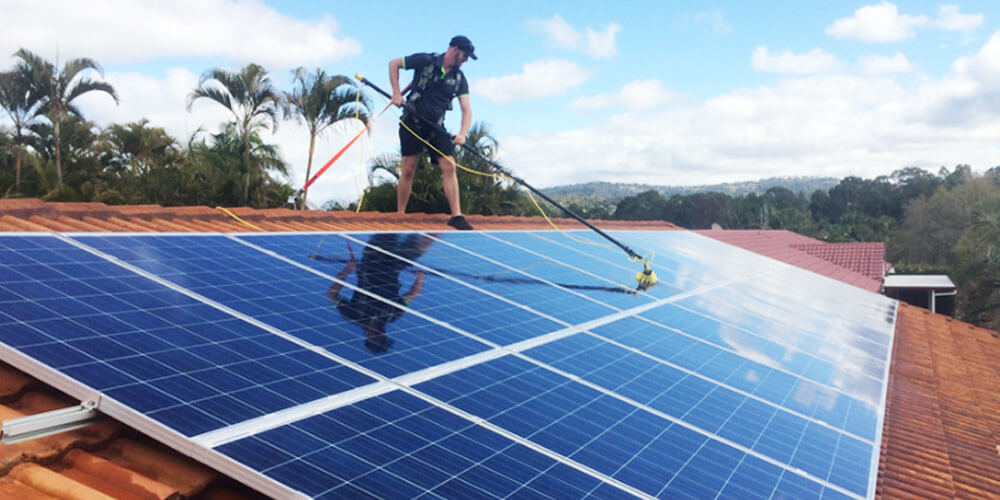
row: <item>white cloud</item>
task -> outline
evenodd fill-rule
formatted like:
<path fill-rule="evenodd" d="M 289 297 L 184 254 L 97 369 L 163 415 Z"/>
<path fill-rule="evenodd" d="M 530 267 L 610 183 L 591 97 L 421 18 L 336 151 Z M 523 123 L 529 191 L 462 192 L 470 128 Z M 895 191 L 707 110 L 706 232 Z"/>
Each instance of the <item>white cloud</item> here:
<path fill-rule="evenodd" d="M 503 103 L 526 98 L 536 98 L 564 94 L 567 89 L 580 85 L 590 77 L 589 73 L 580 66 L 567 60 L 541 60 L 524 64 L 521 73 L 506 76 L 473 80 L 471 84 L 474 94 L 491 101 Z"/>
<path fill-rule="evenodd" d="M 941 5 L 938 11 L 938 15 L 933 24 L 938 28 L 949 31 L 969 31 L 978 28 L 983 25 L 984 17 L 982 14 L 963 14 L 959 12 L 959 7 L 954 5 Z"/>
<path fill-rule="evenodd" d="M 928 17 L 924 15 L 913 16 L 899 13 L 897 6 L 888 2 L 883 2 L 877 5 L 870 5 L 857 9 L 852 17 L 837 19 L 833 24 L 826 28 L 826 33 L 837 38 L 844 38 L 875 42 L 890 42 L 903 40 L 915 37 L 915 28 L 927 25 L 929 21 Z"/>
<path fill-rule="evenodd" d="M 571 108 L 581 110 L 593 110 L 611 107 L 618 107 L 633 111 L 652 108 L 662 105 L 674 98 L 675 94 L 666 88 L 660 80 L 654 79 L 633 81 L 624 85 L 618 92 L 602 94 L 588 97 L 578 98 L 571 103 Z"/>
<path fill-rule="evenodd" d="M 576 30 L 560 16 L 557 14 L 549 19 L 535 19 L 529 20 L 528 24 L 537 31 L 547 35 L 549 43 L 559 48 L 574 49 L 582 45 L 583 37 L 581 33 Z"/>
<path fill-rule="evenodd" d="M 892 56 L 869 55 L 859 57 L 859 63 L 862 73 L 873 74 L 906 73 L 913 72 L 916 68 L 903 53 L 897 53 Z"/>
<path fill-rule="evenodd" d="M 85 94 L 77 100 L 86 117 L 102 125 L 135 121 L 145 118 L 149 120 L 150 126 L 163 128 L 178 140 L 185 141 L 202 125 L 214 132 L 218 123 L 231 119 L 231 114 L 218 105 L 211 105 L 207 102 L 194 104 L 191 114 L 185 111 L 187 95 L 198 85 L 198 76 L 185 68 L 174 68 L 167 71 L 163 80 L 136 73 L 107 73 L 105 80 L 114 87 L 119 96 L 121 105 L 117 106 L 105 94 L 96 92 Z"/>
<path fill-rule="evenodd" d="M 603 32 L 599 32 L 595 31 L 590 28 L 586 28 L 585 38 L 586 42 L 585 51 L 589 56 L 596 58 L 611 58 L 618 55 L 616 40 L 617 35 L 621 32 L 622 27 L 615 23 L 609 23 Z"/>
<path fill-rule="evenodd" d="M 226 60 L 237 66 L 255 62 L 273 71 L 284 70 L 302 65 L 316 66 L 359 54 L 362 48 L 356 39 L 336 35 L 339 29 L 337 21 L 327 16 L 315 21 L 304 21 L 287 16 L 257 0 L 179 0 L 170 2 L 118 0 L 97 0 L 82 2 L 66 2 L 58 0 L 1 1 L 0 8 L 5 14 L 4 29 L 0 31 L 0 53 L 9 54 L 23 46 L 53 61 L 58 48 L 60 59 L 87 56 L 105 64 L 155 60 L 161 58 L 205 57 Z"/>
<path fill-rule="evenodd" d="M 798 54 L 786 50 L 776 54 L 771 54 L 765 46 L 758 46 L 754 51 L 751 57 L 752 65 L 755 71 L 789 74 L 813 74 L 834 72 L 840 70 L 844 65 L 835 56 L 820 49 L 813 49 L 806 53 Z"/>
<path fill-rule="evenodd" d="M 709 26 L 714 33 L 721 34 L 729 34 L 733 32 L 733 28 L 727 23 L 725 11 L 718 9 L 710 11 L 697 13 L 694 17 L 694 21 L 696 24 Z"/>
<path fill-rule="evenodd" d="M 617 35 L 621 32 L 622 28 L 618 23 L 609 23 L 603 31 L 596 31 L 589 27 L 582 32 L 574 28 L 557 14 L 549 19 L 533 19 L 528 21 L 528 25 L 536 31 L 546 35 L 549 43 L 556 47 L 569 50 L 583 52 L 594 58 L 611 58 L 618 55 L 617 42 Z"/>
<path fill-rule="evenodd" d="M 956 61 L 950 74 L 940 79 L 923 78 L 917 86 L 890 73 L 862 75 L 834 74 L 786 77 L 774 85 L 735 90 L 698 102 L 672 100 L 660 109 L 618 113 L 598 125 L 539 136 L 501 137 L 501 160 L 517 172 L 519 166 L 546 164 L 546 169 L 528 169 L 518 173 L 537 187 L 601 180 L 673 185 L 696 185 L 788 175 L 847 176 L 875 177 L 909 165 L 936 171 L 938 167 L 966 163 L 979 170 L 995 166 L 1000 152 L 1000 33 L 995 34 L 973 55 Z M 904 70 L 907 60 L 898 55 L 879 59 L 879 66 Z"/>
<path fill-rule="evenodd" d="M 921 87 L 922 101 L 927 104 L 920 109 L 925 109 L 925 119 L 939 126 L 970 127 L 969 133 L 973 135 L 975 127 L 985 127 L 1000 122 L 1000 32 L 993 34 L 978 52 L 972 56 L 960 58 L 953 63 L 951 75 L 941 80 L 928 82 Z"/>

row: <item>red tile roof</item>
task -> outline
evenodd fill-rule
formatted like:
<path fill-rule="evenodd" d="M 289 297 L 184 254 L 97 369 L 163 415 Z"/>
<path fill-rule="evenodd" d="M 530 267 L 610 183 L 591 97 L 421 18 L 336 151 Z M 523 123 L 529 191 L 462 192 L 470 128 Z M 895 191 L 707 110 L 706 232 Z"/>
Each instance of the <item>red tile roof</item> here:
<path fill-rule="evenodd" d="M 884 243 L 827 243 L 786 230 L 697 230 L 696 233 L 824 275 L 837 279 L 870 291 L 877 292 L 881 290 L 884 274 L 883 270 L 887 269 Z"/>
<path fill-rule="evenodd" d="M 1000 498 L 1000 347 L 998 334 L 901 302 L 890 377 L 877 494 L 884 498 Z"/>
<path fill-rule="evenodd" d="M 46 202 L 36 199 L 0 199 L 0 231 L 42 231 L 57 232 L 100 231 L 127 232 L 201 232 L 310 231 L 421 230 L 452 230 L 446 223 L 449 216 L 442 214 L 414 214 L 398 215 L 394 213 L 335 211 L 331 212 L 310 210 L 233 208 L 224 210 L 207 207 L 163 207 L 156 205 L 111 206 L 100 203 L 70 203 Z M 550 229 L 550 225 L 541 217 L 489 216 L 466 216 L 475 229 L 491 230 L 514 229 Z M 679 229 L 676 225 L 662 221 L 601 221 L 592 222 L 601 229 L 623 229 L 656 230 Z M 563 229 L 579 229 L 585 227 L 574 219 L 553 217 L 553 222 Z"/>
<path fill-rule="evenodd" d="M 999 334 L 901 303 L 895 338 L 876 491 L 877 498 L 1000 498 L 1000 341 Z M 252 491 L 114 422 L 106 421 L 82 429 L 12 445 L 0 445 L 0 498 L 192 498 L 217 500 L 260 497 Z M 208 207 L 108 206 L 97 203 L 48 203 L 37 200 L 0 200 L 0 231 L 255 231 L 220 211 Z M 447 229 L 445 216 L 334 212 L 300 212 L 282 209 L 262 210 L 232 209 L 236 216 L 267 231 Z M 853 284 L 867 284 L 874 279 L 793 246 L 809 246 L 823 243 L 788 231 L 768 231 L 761 237 L 758 231 L 722 231 L 720 239 Z M 29 376 L 0 363 L 0 420 L 67 406 L 75 403 Z M 482 229 L 544 229 L 549 226 L 539 218 L 501 217 L 470 217 L 471 223 Z M 670 223 L 598 221 L 601 228 L 642 229 L 677 229 Z M 558 220 L 561 227 L 580 227 L 573 220 Z"/>
<path fill-rule="evenodd" d="M 885 261 L 885 244 L 881 242 L 854 242 L 850 243 L 827 243 L 793 244 L 792 247 L 799 250 L 878 281 L 881 283 L 887 271 L 887 265 Z"/>

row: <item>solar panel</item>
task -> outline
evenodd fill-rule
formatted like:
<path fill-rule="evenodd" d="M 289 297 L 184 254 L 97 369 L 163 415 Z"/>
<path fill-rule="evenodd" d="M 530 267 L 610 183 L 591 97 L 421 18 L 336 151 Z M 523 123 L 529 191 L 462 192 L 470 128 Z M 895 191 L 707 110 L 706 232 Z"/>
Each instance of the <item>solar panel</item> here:
<path fill-rule="evenodd" d="M 645 293 L 633 290 L 636 267 L 589 232 L 495 232 L 459 233 L 323 233 L 232 235 L 0 235 L 0 349 L 18 365 L 80 398 L 103 398 L 99 408 L 273 496 L 501 498 L 706 497 L 864 498 L 873 494 L 896 302 L 685 231 L 613 233 L 652 260 L 662 284 Z"/>
<path fill-rule="evenodd" d="M 0 320 L 0 341 L 42 364 L 185 435 L 190 436 L 297 405 L 374 381 L 366 376 L 263 329 L 53 237 L 0 237 L 2 288 L 6 293 Z"/>

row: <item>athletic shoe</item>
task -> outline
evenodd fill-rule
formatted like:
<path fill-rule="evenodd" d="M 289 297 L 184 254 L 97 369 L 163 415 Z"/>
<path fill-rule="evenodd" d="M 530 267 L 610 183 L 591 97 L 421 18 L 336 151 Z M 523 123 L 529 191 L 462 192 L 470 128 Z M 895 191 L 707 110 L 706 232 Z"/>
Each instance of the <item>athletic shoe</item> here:
<path fill-rule="evenodd" d="M 468 222 L 462 215 L 459 215 L 451 217 L 446 224 L 458 230 L 472 230 L 473 228 Z"/>

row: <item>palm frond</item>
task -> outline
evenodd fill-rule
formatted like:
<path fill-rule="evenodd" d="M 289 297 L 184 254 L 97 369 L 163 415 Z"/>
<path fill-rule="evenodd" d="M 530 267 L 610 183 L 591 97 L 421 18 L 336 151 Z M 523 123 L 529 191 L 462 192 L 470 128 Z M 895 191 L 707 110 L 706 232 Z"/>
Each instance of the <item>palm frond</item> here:
<path fill-rule="evenodd" d="M 117 104 L 119 102 L 119 98 L 113 86 L 106 82 L 92 80 L 88 78 L 81 78 L 67 90 L 65 97 L 67 103 L 71 102 L 82 94 L 93 91 L 99 91 L 104 92 L 111 96 Z"/>
<path fill-rule="evenodd" d="M 215 102 L 233 111 L 232 101 L 230 93 L 226 90 L 211 86 L 207 86 L 201 85 L 189 94 L 187 108 L 190 111 L 195 100 L 202 98 L 206 98 Z"/>

